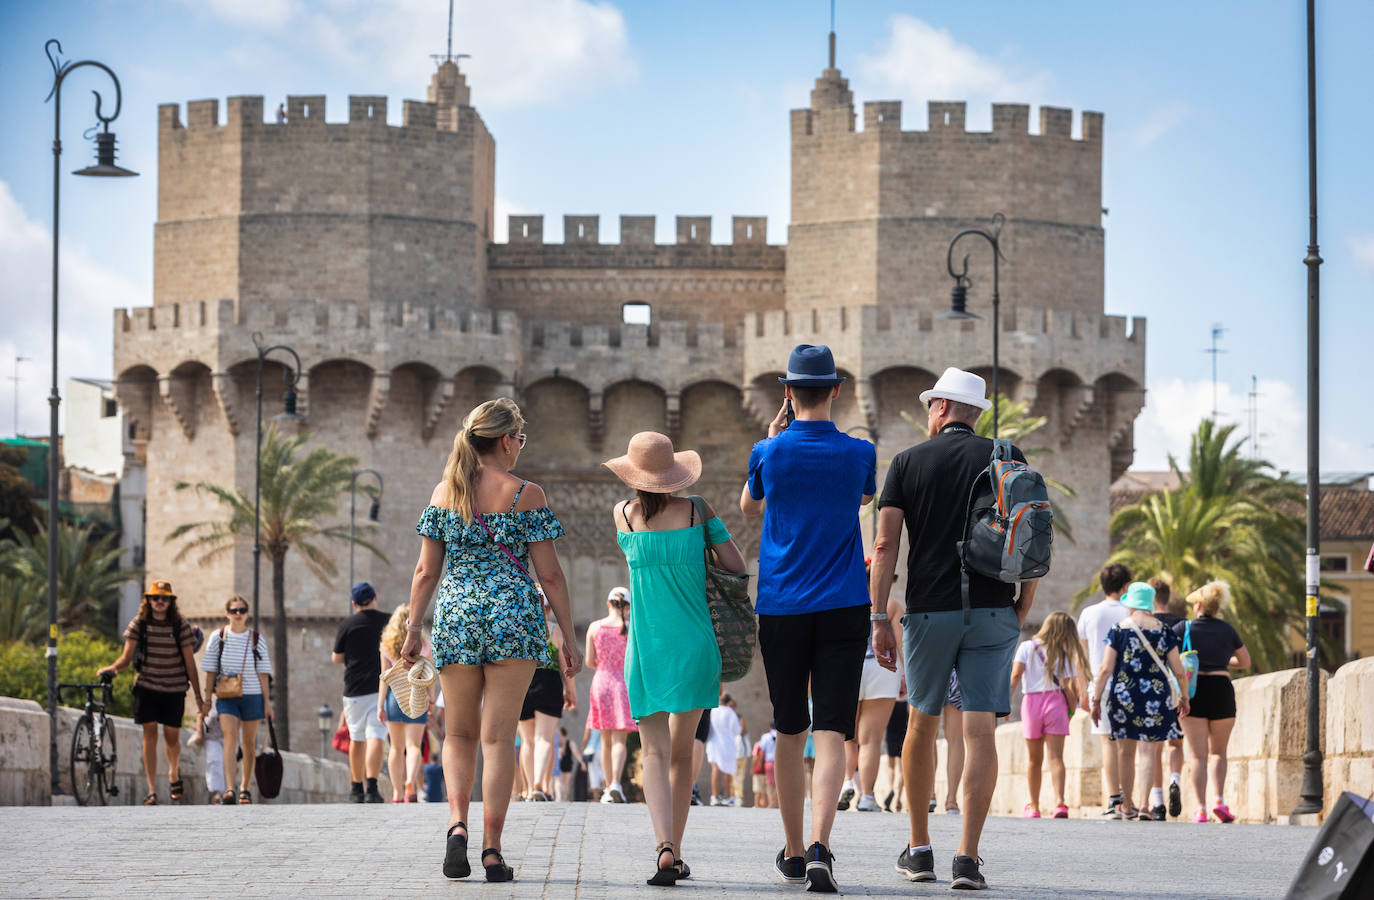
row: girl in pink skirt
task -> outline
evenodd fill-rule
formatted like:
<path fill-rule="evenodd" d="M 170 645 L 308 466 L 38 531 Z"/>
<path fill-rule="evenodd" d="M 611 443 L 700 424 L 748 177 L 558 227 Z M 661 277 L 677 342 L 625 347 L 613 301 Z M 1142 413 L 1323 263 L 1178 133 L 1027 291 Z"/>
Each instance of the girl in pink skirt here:
<path fill-rule="evenodd" d="M 1049 614 L 1034 639 L 1020 643 L 1015 655 L 1011 676 L 1012 692 L 1024 676 L 1025 682 L 1021 708 L 1023 731 L 1028 747 L 1028 768 L 1027 777 L 1030 799 L 1023 811 L 1023 817 L 1041 818 L 1039 799 L 1045 753 L 1048 747 L 1051 776 L 1056 802 L 1053 818 L 1068 818 L 1068 809 L 1065 800 L 1064 740 L 1069 731 L 1069 716 L 1085 690 L 1085 674 L 1089 666 L 1073 620 L 1062 611 Z"/>
<path fill-rule="evenodd" d="M 600 754 L 606 786 L 601 798 L 604 803 L 624 803 L 625 795 L 620 780 L 626 757 L 627 734 L 638 729 L 631 714 L 625 676 L 625 658 L 628 631 L 629 591 L 624 587 L 613 588 L 607 598 L 608 616 L 590 623 L 587 631 L 586 666 L 596 669 L 591 685 L 588 727 L 602 732 L 602 747 Z"/>

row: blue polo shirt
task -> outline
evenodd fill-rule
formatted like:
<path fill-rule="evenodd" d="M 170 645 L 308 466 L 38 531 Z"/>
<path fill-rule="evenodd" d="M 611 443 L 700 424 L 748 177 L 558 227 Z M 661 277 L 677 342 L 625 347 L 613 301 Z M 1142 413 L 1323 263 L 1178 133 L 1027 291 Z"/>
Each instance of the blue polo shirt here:
<path fill-rule="evenodd" d="M 766 501 L 761 541 L 756 612 L 769 615 L 803 614 L 869 603 L 864 567 L 864 552 L 858 513 L 863 496 L 876 493 L 876 448 L 870 443 L 839 432 L 832 421 L 795 420 L 781 435 L 755 443 L 749 461 L 748 488 L 753 499 Z"/>

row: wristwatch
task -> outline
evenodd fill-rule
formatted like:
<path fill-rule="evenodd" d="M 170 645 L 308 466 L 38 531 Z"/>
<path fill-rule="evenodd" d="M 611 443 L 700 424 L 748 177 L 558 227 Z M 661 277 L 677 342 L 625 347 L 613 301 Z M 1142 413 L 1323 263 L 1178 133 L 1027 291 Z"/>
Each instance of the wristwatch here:
<path fill-rule="evenodd" d="M 870 615 L 870 622 L 878 622 L 880 621 L 885 622 L 889 620 L 889 615 L 885 612 L 872 612 Z"/>

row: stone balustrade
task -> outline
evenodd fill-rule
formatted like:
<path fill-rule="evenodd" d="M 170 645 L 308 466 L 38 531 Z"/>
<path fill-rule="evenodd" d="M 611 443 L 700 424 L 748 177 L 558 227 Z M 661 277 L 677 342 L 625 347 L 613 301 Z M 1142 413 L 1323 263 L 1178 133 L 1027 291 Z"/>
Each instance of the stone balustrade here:
<path fill-rule="evenodd" d="M 50 801 L 48 736 L 49 726 L 45 710 L 33 701 L 0 697 L 0 805 L 48 805 Z M 285 803 L 341 802 L 347 800 L 350 787 L 348 765 L 342 758 L 325 760 L 295 752 L 283 752 L 284 771 L 281 792 L 274 802 Z M 117 796 L 107 798 L 110 805 L 137 805 L 147 793 L 141 760 L 142 728 L 126 718 L 112 717 L 115 724 Z M 186 745 L 192 732 L 183 728 L 180 773 L 186 789 L 183 804 L 204 804 L 208 795 L 204 773 L 205 759 L 203 751 Z M 64 707 L 59 710 L 58 734 L 59 770 L 63 791 L 71 791 L 70 754 L 73 727 L 81 714 L 80 710 Z M 159 749 L 158 787 L 160 803 L 169 802 L 165 750 Z M 384 795 L 391 789 L 387 777 L 380 778 L 380 788 Z M 266 728 L 259 731 L 259 747 L 266 742 Z M 261 799 L 254 790 L 255 802 Z"/>

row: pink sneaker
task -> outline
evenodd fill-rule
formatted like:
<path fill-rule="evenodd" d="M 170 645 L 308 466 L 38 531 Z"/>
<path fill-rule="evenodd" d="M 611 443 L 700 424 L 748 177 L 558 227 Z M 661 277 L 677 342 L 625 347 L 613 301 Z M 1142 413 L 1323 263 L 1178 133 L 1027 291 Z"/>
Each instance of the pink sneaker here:
<path fill-rule="evenodd" d="M 1033 808 L 1028 802 L 1023 809 L 1023 817 L 1028 818 L 1041 818 L 1041 814 L 1039 810 Z"/>
<path fill-rule="evenodd" d="M 1223 823 L 1230 823 L 1234 821 L 1235 817 L 1226 805 L 1220 804 L 1212 808 L 1213 814 Z"/>
<path fill-rule="evenodd" d="M 1059 819 L 1065 819 L 1069 817 L 1069 808 L 1065 805 L 1061 804 L 1056 807 L 1052 818 Z"/>
<path fill-rule="evenodd" d="M 1195 812 L 1193 819 L 1194 822 L 1200 824 L 1207 823 L 1209 820 L 1208 813 L 1204 807 L 1198 807 Z"/>

